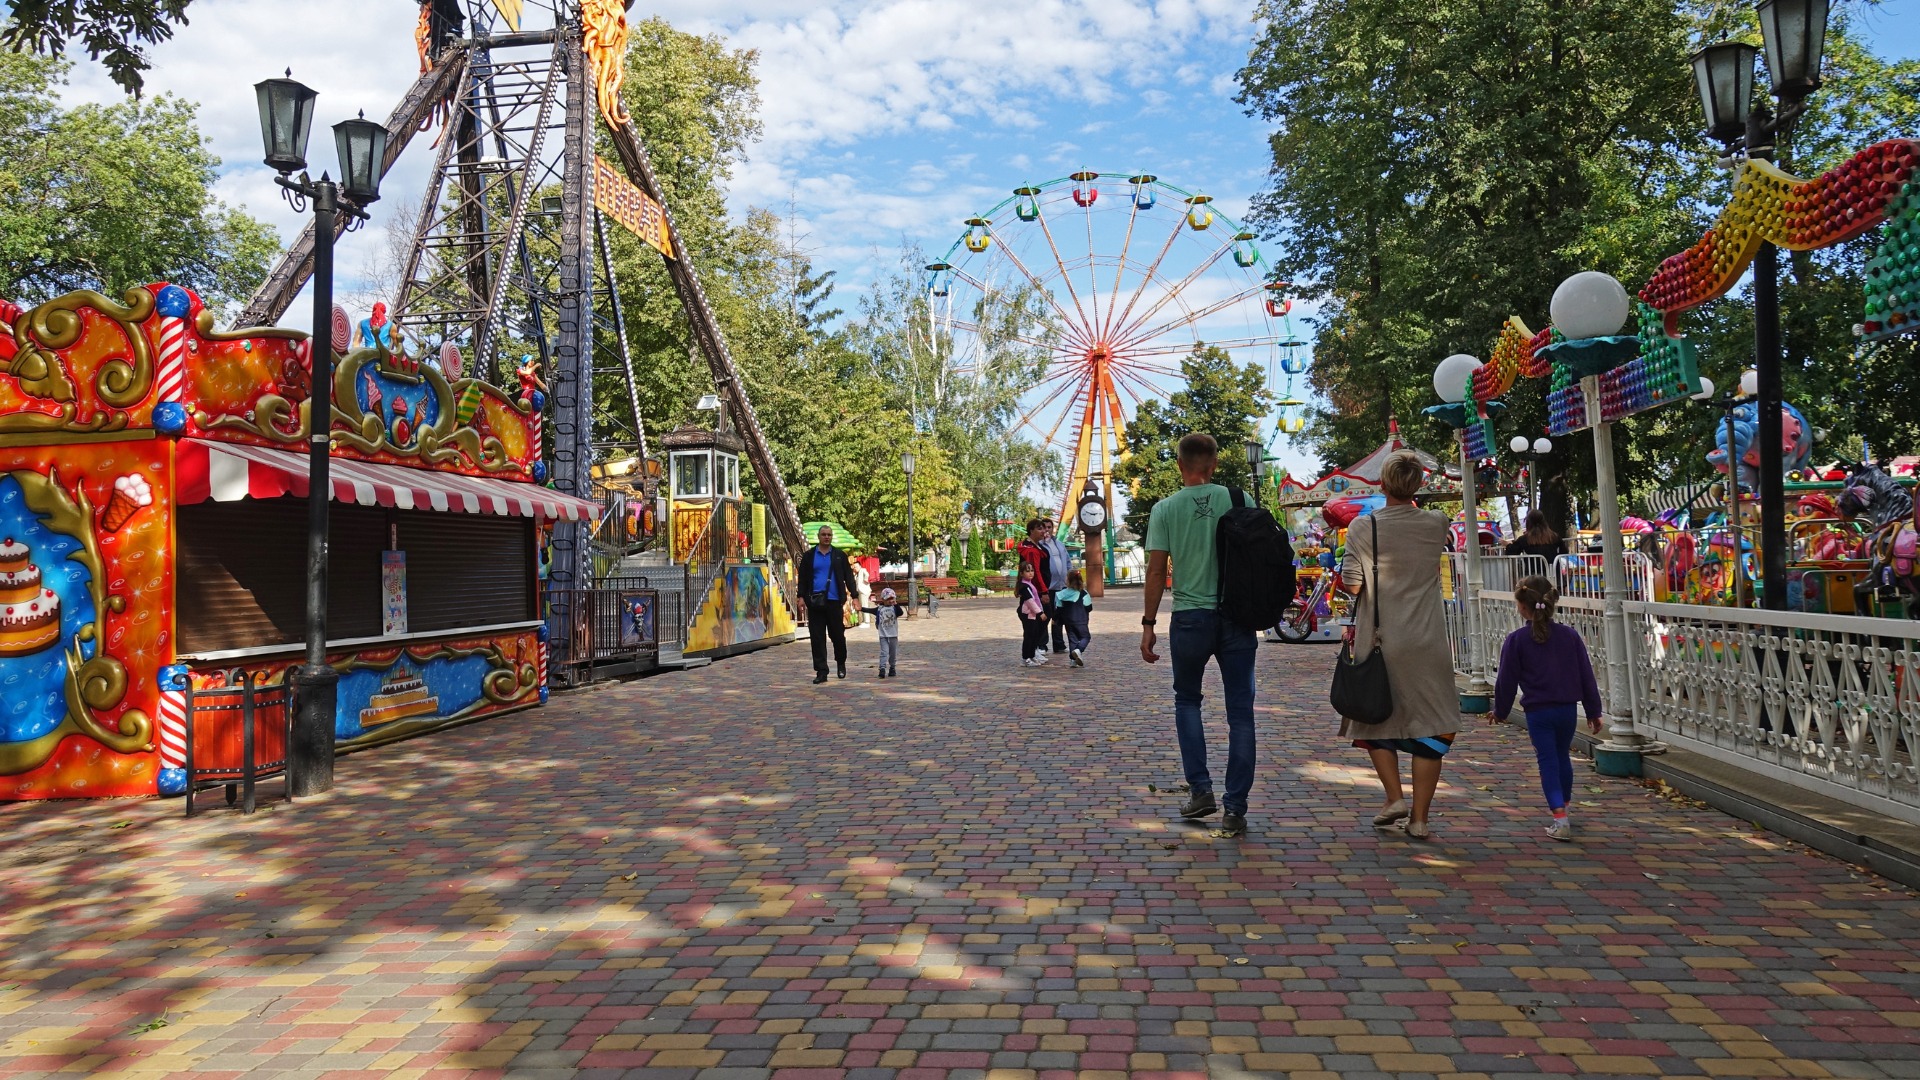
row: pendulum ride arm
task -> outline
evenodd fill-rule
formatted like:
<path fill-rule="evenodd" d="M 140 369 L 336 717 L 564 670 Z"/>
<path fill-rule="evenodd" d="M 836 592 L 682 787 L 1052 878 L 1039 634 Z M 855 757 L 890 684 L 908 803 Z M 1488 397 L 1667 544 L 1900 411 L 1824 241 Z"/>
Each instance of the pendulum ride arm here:
<path fill-rule="evenodd" d="M 380 174 L 385 175 L 439 103 L 453 93 L 466 66 L 466 47 L 449 47 L 430 70 L 422 74 L 397 105 L 385 124 L 389 134 Z M 297 240 L 284 254 L 232 325 L 242 327 L 275 325 L 311 276 L 314 239 L 313 223 L 310 219 Z M 336 240 L 352 219 L 347 213 L 335 215 Z"/>
<path fill-rule="evenodd" d="M 643 146 L 630 123 L 610 125 L 613 141 L 629 179 L 663 208 L 676 257 L 666 260 L 668 271 L 714 377 L 732 411 L 750 461 L 772 505 L 776 522 L 790 552 L 800 553 L 810 546 L 801 535 L 799 517 L 724 341 L 719 326 L 707 302 Z"/>

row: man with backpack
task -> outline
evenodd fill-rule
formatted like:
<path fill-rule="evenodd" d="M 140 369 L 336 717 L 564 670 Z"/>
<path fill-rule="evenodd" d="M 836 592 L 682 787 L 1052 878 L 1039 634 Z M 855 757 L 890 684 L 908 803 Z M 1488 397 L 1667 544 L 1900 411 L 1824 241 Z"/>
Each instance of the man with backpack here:
<path fill-rule="evenodd" d="M 1168 643 L 1173 669 L 1176 733 L 1190 797 L 1179 813 L 1188 820 L 1209 817 L 1225 808 L 1220 835 L 1242 836 L 1255 765 L 1254 671 L 1258 632 L 1276 624 L 1293 591 L 1292 554 L 1284 533 L 1265 510 L 1252 505 L 1243 492 L 1211 482 L 1218 463 L 1218 445 L 1210 435 L 1192 432 L 1181 439 L 1176 452 L 1184 487 L 1153 505 L 1146 540 L 1148 562 L 1141 644 L 1143 661 L 1157 663 L 1155 626 L 1171 563 L 1175 577 Z M 1209 658 L 1217 661 L 1223 685 L 1229 736 L 1224 794 L 1217 803 L 1208 766 L 1201 708 L 1203 675 Z"/>

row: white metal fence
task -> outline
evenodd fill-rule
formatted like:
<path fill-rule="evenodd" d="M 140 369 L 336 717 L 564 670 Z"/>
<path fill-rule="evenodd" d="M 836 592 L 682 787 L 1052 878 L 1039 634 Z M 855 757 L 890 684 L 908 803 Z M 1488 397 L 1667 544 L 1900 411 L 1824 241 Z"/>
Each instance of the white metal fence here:
<path fill-rule="evenodd" d="M 1920 743 L 1920 621 L 1657 603 L 1640 597 L 1624 603 L 1629 703 L 1617 702 L 1609 682 L 1603 599 L 1571 594 L 1560 602 L 1560 617 L 1585 638 L 1609 715 L 1631 703 L 1635 729 L 1644 736 L 1733 763 L 1773 779 L 1920 825 L 1920 771 L 1913 756 Z M 1480 594 L 1481 638 L 1489 678 L 1496 676 L 1501 641 L 1522 623 L 1508 588 L 1493 583 L 1518 569 L 1495 557 L 1482 560 L 1487 584 Z M 1456 671 L 1470 675 L 1473 661 L 1464 609 L 1464 577 L 1457 574 L 1447 608 Z"/>

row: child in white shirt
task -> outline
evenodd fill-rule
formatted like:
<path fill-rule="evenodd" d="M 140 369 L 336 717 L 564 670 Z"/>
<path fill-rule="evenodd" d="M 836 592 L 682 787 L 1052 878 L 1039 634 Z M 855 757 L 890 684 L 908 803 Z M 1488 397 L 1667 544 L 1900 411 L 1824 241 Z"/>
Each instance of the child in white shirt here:
<path fill-rule="evenodd" d="M 879 596 L 880 603 L 875 607 L 861 608 L 864 612 L 875 616 L 875 625 L 878 633 L 879 651 L 878 678 L 898 677 L 896 668 L 899 630 L 898 622 L 906 613 L 906 607 L 898 603 L 896 591 L 889 587 L 882 590 Z"/>

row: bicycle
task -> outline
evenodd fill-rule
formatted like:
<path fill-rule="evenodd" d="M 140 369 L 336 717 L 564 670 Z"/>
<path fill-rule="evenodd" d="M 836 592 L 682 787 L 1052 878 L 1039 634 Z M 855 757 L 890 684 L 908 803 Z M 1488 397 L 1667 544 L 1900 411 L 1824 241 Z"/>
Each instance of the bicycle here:
<path fill-rule="evenodd" d="M 1319 627 L 1320 617 L 1317 613 L 1324 602 L 1329 613 L 1328 618 L 1338 621 L 1344 618 L 1351 601 L 1346 594 L 1333 589 L 1333 583 L 1338 571 L 1323 568 L 1305 595 L 1290 603 L 1283 612 L 1280 622 L 1273 629 L 1274 635 L 1283 643 L 1298 644 L 1308 642 Z"/>

